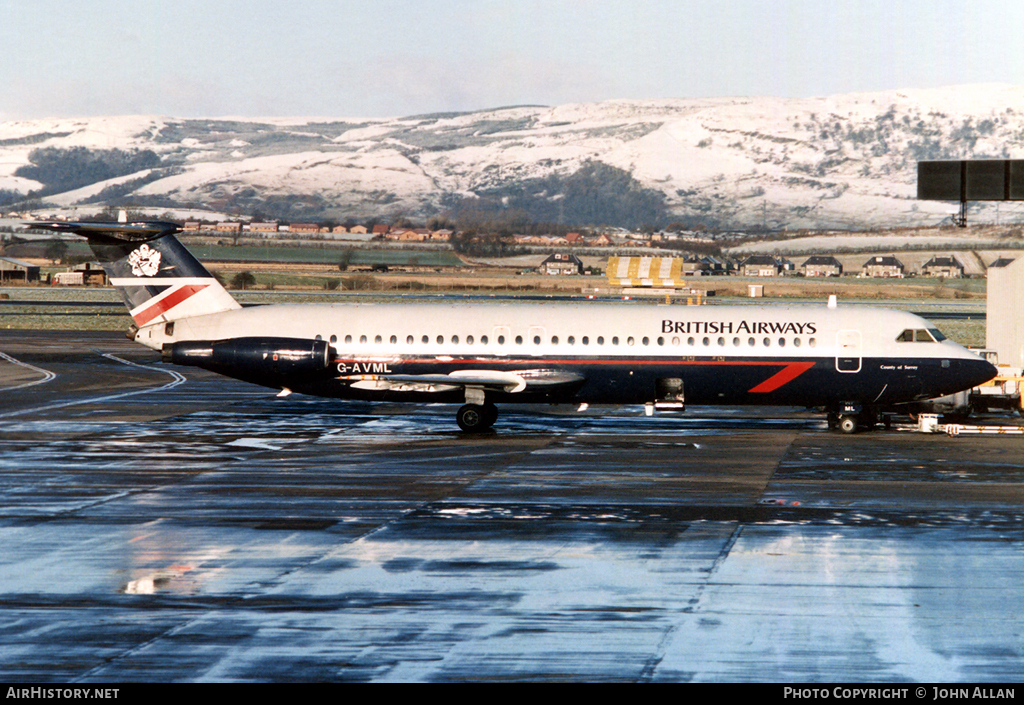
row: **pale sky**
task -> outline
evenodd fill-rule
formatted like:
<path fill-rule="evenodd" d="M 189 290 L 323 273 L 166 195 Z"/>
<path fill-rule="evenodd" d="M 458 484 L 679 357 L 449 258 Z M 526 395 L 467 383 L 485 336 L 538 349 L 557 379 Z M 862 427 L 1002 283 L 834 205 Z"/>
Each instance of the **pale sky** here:
<path fill-rule="evenodd" d="M 146 113 L 179 117 L 262 116 L 386 117 L 529 104 L 553 105 L 607 100 L 741 96 L 807 97 L 866 91 L 937 87 L 975 83 L 1024 83 L 1024 4 L 1018 0 L 347 0 L 0 0 L 0 120 Z"/>

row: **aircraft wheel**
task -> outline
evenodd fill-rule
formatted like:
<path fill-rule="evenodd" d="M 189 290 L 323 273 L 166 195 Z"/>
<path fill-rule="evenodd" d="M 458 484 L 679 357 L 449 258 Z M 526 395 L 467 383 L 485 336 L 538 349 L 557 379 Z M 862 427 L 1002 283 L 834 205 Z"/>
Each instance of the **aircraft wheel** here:
<path fill-rule="evenodd" d="M 486 427 L 491 427 L 496 421 L 498 417 L 498 410 L 495 404 L 491 403 L 487 403 L 483 406 L 485 417 Z"/>
<path fill-rule="evenodd" d="M 828 429 L 833 430 L 839 427 L 839 414 L 830 411 L 827 415 L 827 425 Z"/>
<path fill-rule="evenodd" d="M 851 434 L 856 432 L 859 426 L 857 417 L 853 415 L 845 415 L 840 417 L 838 428 L 844 433 Z"/>
<path fill-rule="evenodd" d="M 486 430 L 491 425 L 488 422 L 489 415 L 486 406 L 471 404 L 466 404 L 459 409 L 457 413 L 457 423 L 462 430 L 469 433 L 476 433 Z"/>

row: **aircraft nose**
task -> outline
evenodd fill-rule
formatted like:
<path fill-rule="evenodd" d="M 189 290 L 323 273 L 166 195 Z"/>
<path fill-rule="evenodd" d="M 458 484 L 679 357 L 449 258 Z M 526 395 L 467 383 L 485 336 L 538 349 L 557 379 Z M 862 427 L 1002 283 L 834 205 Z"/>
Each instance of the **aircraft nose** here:
<path fill-rule="evenodd" d="M 972 388 L 987 382 L 998 375 L 998 369 L 992 364 L 986 360 L 979 358 L 978 359 L 965 361 L 965 372 L 968 377 L 969 387 Z"/>

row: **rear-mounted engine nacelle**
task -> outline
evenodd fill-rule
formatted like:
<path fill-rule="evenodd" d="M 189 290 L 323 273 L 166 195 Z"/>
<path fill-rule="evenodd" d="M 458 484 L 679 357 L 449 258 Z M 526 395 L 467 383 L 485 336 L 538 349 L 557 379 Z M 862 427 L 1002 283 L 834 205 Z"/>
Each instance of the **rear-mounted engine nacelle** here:
<path fill-rule="evenodd" d="M 196 366 L 243 377 L 260 376 L 278 376 L 319 373 L 328 368 L 335 354 L 328 343 L 322 340 L 258 337 L 212 341 L 183 341 L 163 345 L 162 354 L 163 361 L 185 366 Z"/>

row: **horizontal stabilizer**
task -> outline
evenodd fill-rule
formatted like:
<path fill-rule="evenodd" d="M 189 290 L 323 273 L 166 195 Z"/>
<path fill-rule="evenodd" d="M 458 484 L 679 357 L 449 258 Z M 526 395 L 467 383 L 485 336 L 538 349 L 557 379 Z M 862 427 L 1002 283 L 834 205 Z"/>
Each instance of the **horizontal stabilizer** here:
<path fill-rule="evenodd" d="M 160 221 L 151 221 L 132 223 L 92 222 L 73 222 L 52 221 L 48 222 L 26 222 L 25 225 L 35 229 L 43 229 L 58 232 L 67 232 L 85 237 L 90 240 L 113 241 L 136 243 L 144 242 L 181 231 L 181 226 L 175 223 Z"/>

